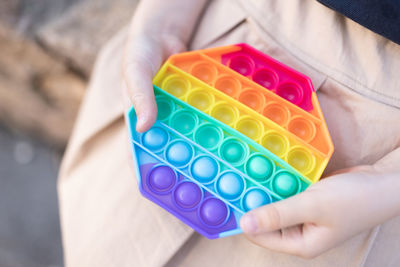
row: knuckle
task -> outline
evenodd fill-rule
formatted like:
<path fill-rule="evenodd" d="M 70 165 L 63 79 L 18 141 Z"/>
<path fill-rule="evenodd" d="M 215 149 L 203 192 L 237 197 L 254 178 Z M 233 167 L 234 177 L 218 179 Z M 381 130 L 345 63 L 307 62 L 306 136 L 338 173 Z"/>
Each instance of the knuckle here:
<path fill-rule="evenodd" d="M 309 236 L 306 238 L 302 240 L 304 241 L 300 243 L 296 248 L 296 252 L 297 256 L 298 256 L 305 259 L 312 259 L 318 256 L 323 250 L 324 246 L 325 245 L 319 241 L 321 240 L 318 240 Z"/>
<path fill-rule="evenodd" d="M 261 227 L 267 230 L 272 229 L 280 229 L 281 227 L 281 222 L 282 218 L 278 208 L 274 205 L 272 204 L 262 209 L 262 211 L 259 217 Z"/>
<path fill-rule="evenodd" d="M 316 257 L 317 255 L 315 251 L 311 249 L 303 248 L 302 250 L 298 252 L 298 256 L 299 256 L 305 259 L 312 259 Z"/>
<path fill-rule="evenodd" d="M 139 63 L 137 60 L 124 60 L 122 67 L 122 71 L 124 75 L 129 75 L 136 72 L 134 71 L 138 69 L 139 69 L 140 64 Z"/>
<path fill-rule="evenodd" d="M 313 258 L 317 255 L 315 250 L 313 246 L 308 246 L 305 244 L 301 242 L 292 245 L 288 252 L 293 255 L 304 259 L 311 259 Z"/>
<path fill-rule="evenodd" d="M 302 202 L 303 200 L 302 209 L 309 215 L 308 217 L 313 220 L 317 218 L 315 217 L 320 215 L 322 211 L 323 213 L 324 207 L 320 204 L 325 202 L 322 200 L 324 196 L 322 196 L 320 192 L 317 190 L 310 190 L 302 193 L 303 195 Z"/>
<path fill-rule="evenodd" d="M 145 103 L 147 98 L 145 94 L 143 93 L 135 93 L 134 96 L 133 94 L 131 99 L 133 104 L 133 105 L 138 106 L 140 106 Z"/>

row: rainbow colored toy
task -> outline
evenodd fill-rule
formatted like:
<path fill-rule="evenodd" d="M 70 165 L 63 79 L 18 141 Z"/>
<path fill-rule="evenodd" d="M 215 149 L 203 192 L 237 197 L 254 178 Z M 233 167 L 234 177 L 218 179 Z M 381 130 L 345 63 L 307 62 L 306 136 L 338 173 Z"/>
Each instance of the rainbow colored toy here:
<path fill-rule="evenodd" d="M 158 113 L 157 121 L 151 129 L 142 134 L 135 131 L 136 115 L 133 108 L 127 113 L 127 120 L 131 135 L 137 180 L 142 194 L 208 238 L 216 238 L 241 233 L 239 222 L 242 215 L 250 210 L 297 194 L 319 179 L 333 152 L 333 145 L 310 79 L 244 43 L 230 46 L 187 52 L 171 56 L 162 67 L 153 81 Z"/>

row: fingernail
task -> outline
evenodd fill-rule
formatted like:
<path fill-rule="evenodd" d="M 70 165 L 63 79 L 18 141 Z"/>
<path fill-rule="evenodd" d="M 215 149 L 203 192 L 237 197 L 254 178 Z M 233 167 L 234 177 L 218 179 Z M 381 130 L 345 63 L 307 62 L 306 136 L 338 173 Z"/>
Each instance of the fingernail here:
<path fill-rule="evenodd" d="M 258 228 L 257 222 L 255 217 L 253 214 L 249 213 L 244 215 L 241 220 L 241 227 L 244 232 L 249 233 L 256 233 Z"/>

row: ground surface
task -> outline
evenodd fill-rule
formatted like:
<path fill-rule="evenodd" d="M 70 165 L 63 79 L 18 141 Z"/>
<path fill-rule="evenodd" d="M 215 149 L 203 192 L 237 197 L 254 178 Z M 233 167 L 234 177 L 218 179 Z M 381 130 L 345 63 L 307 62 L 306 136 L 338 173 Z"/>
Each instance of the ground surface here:
<path fill-rule="evenodd" d="M 63 259 L 57 199 L 56 182 L 59 162 L 69 137 L 97 55 L 103 44 L 128 23 L 139 0 L 0 0 L 0 267 L 63 266 Z"/>
<path fill-rule="evenodd" d="M 44 144 L 26 137 L 22 137 L 12 133 L 0 126 L 0 246 L 0 266 L 62 266 L 63 262 L 58 212 L 58 203 L 56 189 L 56 179 L 59 160 L 59 153 Z"/>

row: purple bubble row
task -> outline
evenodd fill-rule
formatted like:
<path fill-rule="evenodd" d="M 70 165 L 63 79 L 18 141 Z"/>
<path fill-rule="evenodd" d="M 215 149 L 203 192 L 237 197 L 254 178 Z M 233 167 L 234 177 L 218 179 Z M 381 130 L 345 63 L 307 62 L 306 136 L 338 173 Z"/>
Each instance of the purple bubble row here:
<path fill-rule="evenodd" d="M 220 199 L 213 197 L 204 197 L 204 191 L 200 186 L 186 179 L 179 181 L 177 173 L 170 167 L 163 165 L 157 165 L 150 171 L 146 180 L 149 189 L 156 195 L 171 195 L 172 201 L 180 212 L 188 212 L 197 210 L 198 220 L 204 225 L 208 227 L 215 228 L 221 227 L 228 221 L 230 214 L 230 208 Z"/>
<path fill-rule="evenodd" d="M 243 177 L 231 171 L 225 171 L 218 177 L 214 187 L 218 197 L 209 197 L 205 198 L 203 189 L 197 184 L 186 179 L 179 181 L 177 173 L 171 168 L 165 165 L 156 165 L 149 173 L 146 180 L 148 186 L 153 193 L 157 195 L 171 195 L 172 201 L 180 211 L 185 212 L 197 210 L 199 219 L 203 224 L 209 227 L 220 227 L 228 220 L 230 211 L 229 207 L 219 198 L 224 199 L 229 202 L 235 202 L 240 199 L 240 209 L 244 212 L 272 202 L 272 198 L 268 192 L 261 188 L 252 186 L 246 189 L 246 184 Z M 235 183 L 231 183 L 234 176 L 240 177 Z"/>

